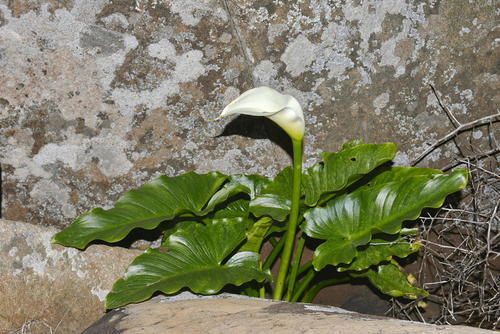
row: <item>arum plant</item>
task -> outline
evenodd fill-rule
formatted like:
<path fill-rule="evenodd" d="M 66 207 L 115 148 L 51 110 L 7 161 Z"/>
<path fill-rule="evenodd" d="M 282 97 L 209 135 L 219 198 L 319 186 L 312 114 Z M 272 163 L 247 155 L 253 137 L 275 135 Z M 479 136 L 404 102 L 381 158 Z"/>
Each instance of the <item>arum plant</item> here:
<path fill-rule="evenodd" d="M 291 138 L 293 150 L 293 166 L 284 169 L 272 178 L 255 175 L 227 175 L 217 172 L 198 174 L 191 172 L 174 177 L 162 176 L 139 188 L 124 193 L 109 210 L 97 208 L 81 215 L 65 229 L 53 236 L 53 242 L 82 249 L 96 239 L 111 243 L 120 241 L 136 229 L 157 229 L 164 235 L 159 249 L 148 249 L 131 263 L 123 277 L 117 280 L 106 298 L 106 307 L 110 309 L 146 300 L 158 291 L 171 295 L 183 289 L 202 294 L 214 294 L 226 289 L 248 295 L 295 301 L 311 302 L 319 291 L 327 286 L 361 277 L 387 295 L 413 299 L 428 293 L 413 285 L 414 279 L 404 273 L 397 261 L 419 251 L 418 230 L 411 225 L 424 208 L 440 208 L 447 195 L 464 188 L 467 182 L 467 171 L 458 169 L 446 174 L 438 170 L 408 167 L 391 167 L 389 163 L 397 152 L 393 143 L 366 144 L 359 140 L 346 143 L 338 152 L 320 154 L 322 162 L 302 171 L 302 143 L 305 125 L 302 109 L 296 99 L 267 87 L 258 87 L 244 93 L 225 108 L 217 119 L 234 114 L 243 114 L 268 117 L 280 126 Z M 310 261 L 302 261 L 303 249 L 319 242 Z M 318 280 L 319 273 L 331 268 L 336 273 L 326 280 Z M 276 279 L 272 277 L 270 270 L 279 258 L 280 263 Z M 263 243 L 268 243 L 272 249 L 269 253 L 262 252 Z"/>

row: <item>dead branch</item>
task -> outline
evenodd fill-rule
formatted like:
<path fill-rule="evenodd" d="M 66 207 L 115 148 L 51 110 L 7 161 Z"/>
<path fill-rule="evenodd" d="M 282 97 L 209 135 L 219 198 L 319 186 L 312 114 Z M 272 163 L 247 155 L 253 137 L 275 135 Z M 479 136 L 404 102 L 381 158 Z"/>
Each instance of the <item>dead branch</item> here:
<path fill-rule="evenodd" d="M 475 120 L 468 123 L 462 124 L 449 133 L 445 136 L 437 140 L 434 144 L 429 147 L 418 157 L 413 161 L 411 165 L 413 166 L 417 165 L 420 161 L 430 153 L 440 146 L 452 139 L 457 135 L 462 132 L 466 131 L 478 126 L 496 122 L 500 121 L 500 113 L 487 116 Z"/>

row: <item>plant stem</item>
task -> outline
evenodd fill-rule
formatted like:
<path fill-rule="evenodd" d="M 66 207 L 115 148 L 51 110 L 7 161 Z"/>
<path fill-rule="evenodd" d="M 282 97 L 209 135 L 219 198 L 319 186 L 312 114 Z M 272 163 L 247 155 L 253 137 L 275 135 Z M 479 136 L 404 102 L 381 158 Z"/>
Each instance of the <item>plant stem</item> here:
<path fill-rule="evenodd" d="M 346 277 L 329 279 L 329 280 L 322 281 L 318 283 L 311 287 L 301 300 L 301 302 L 308 303 L 312 302 L 315 296 L 324 288 L 329 286 L 347 282 L 349 281 L 349 277 L 347 275 Z M 291 300 L 293 301 L 297 301 L 300 296 L 296 294 L 297 300 Z"/>
<path fill-rule="evenodd" d="M 259 290 L 259 298 L 263 298 L 267 297 L 265 295 L 265 286 L 262 286 Z"/>
<path fill-rule="evenodd" d="M 284 237 L 285 239 L 285 243 L 282 255 L 275 288 L 273 296 L 273 299 L 280 300 L 282 299 L 284 288 L 294 244 L 299 211 L 299 204 L 301 192 L 302 155 L 302 140 L 292 139 L 293 151 L 293 175 L 292 194 L 290 216 L 286 232 Z"/>
<path fill-rule="evenodd" d="M 276 259 L 280 253 L 283 248 L 285 241 L 284 237 L 283 239 L 282 237 L 279 242 L 278 242 L 269 255 L 266 259 L 263 265 L 263 269 L 265 270 L 270 269 Z"/>
<path fill-rule="evenodd" d="M 300 283 L 295 293 L 291 299 L 292 302 L 296 302 L 316 275 L 316 271 L 311 267 Z"/>
<path fill-rule="evenodd" d="M 298 271 L 298 274 L 296 275 L 301 275 L 303 273 L 311 267 L 312 267 L 312 260 L 309 260 L 309 261 L 305 263 L 301 266 L 300 267 Z"/>
<path fill-rule="evenodd" d="M 275 247 L 278 242 L 272 237 L 268 239 L 270 240 L 269 241 L 272 246 Z"/>
<path fill-rule="evenodd" d="M 288 279 L 287 292 L 285 297 L 285 301 L 290 301 L 290 300 L 292 296 L 295 285 L 298 272 L 305 244 L 305 240 L 304 236 L 301 236 L 298 243 L 295 253 L 294 259 L 293 260 L 291 269 L 290 274 Z"/>

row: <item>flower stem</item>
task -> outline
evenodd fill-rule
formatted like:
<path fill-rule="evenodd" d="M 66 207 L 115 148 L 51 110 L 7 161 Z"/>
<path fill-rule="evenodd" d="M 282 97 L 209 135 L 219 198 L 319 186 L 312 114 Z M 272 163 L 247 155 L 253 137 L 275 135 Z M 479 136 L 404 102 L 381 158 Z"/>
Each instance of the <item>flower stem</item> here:
<path fill-rule="evenodd" d="M 284 237 L 285 239 L 285 243 L 282 255 L 275 288 L 273 296 L 273 299 L 279 300 L 282 299 L 287 274 L 290 263 L 291 256 L 294 246 L 299 210 L 299 203 L 301 192 L 302 155 L 302 140 L 297 140 L 292 138 L 293 152 L 293 177 L 292 194 L 290 216 L 286 232 Z"/>

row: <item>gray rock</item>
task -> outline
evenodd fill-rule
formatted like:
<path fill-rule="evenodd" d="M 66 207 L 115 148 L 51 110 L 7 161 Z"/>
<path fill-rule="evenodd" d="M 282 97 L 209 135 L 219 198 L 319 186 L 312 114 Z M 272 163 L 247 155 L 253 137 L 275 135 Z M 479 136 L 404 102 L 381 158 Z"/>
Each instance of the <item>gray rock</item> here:
<path fill-rule="evenodd" d="M 103 315 L 105 310 L 103 300 L 115 280 L 121 276 L 127 266 L 141 251 L 101 245 L 91 245 L 84 251 L 50 244 L 51 239 L 58 229 L 30 224 L 0 219 L 0 333 L 8 333 L 23 329 L 22 333 L 47 333 L 51 330 L 55 333 L 79 333 Z"/>
<path fill-rule="evenodd" d="M 305 144 L 306 167 L 317 161 L 317 152 L 337 150 L 343 142 L 357 138 L 377 142 L 394 141 L 400 146 L 397 164 L 407 164 L 438 138 L 455 129 L 428 86 L 435 85 L 444 104 L 462 123 L 495 113 L 499 102 L 495 25 L 496 1 L 445 0 L 441 1 L 344 1 L 306 0 L 299 3 L 256 0 L 217 1 L 213 0 L 141 0 L 121 2 L 106 0 L 42 1 L 0 0 L 0 149 L 2 195 L 1 218 L 62 227 L 80 214 L 94 207 L 109 207 L 120 194 L 161 174 L 174 175 L 189 171 L 206 172 L 213 169 L 226 173 L 260 173 L 272 176 L 291 161 L 280 144 L 288 142 L 272 123 L 243 118 L 238 122 L 222 121 L 208 124 L 231 99 L 252 86 L 264 84 L 296 96 L 304 107 L 307 125 Z M 490 134 L 498 133 L 498 123 L 463 132 L 457 142 L 464 154 L 492 150 Z M 434 167 L 445 166 L 458 152 L 451 142 L 432 153 L 422 164 Z"/>

